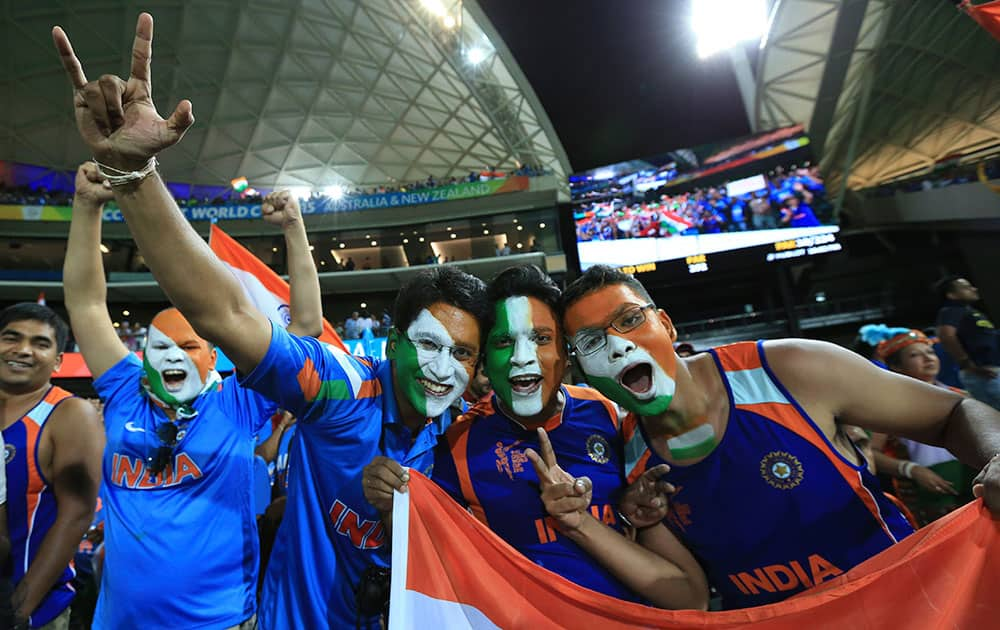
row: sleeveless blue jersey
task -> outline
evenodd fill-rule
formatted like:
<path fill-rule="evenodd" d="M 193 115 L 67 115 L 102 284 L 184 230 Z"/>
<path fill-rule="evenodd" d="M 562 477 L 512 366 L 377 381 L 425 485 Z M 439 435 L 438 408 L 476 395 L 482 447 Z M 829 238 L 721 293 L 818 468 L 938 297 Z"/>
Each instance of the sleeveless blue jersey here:
<path fill-rule="evenodd" d="M 717 448 L 703 460 L 690 466 L 674 465 L 664 478 L 676 486 L 666 523 L 699 559 L 727 609 L 757 606 L 779 601 L 842 573 L 883 550 L 914 531 L 902 514 L 883 494 L 875 477 L 869 473 L 862 455 L 856 451 L 862 464 L 855 464 L 841 455 L 769 369 L 762 343 L 745 342 L 711 350 L 728 392 L 730 407 L 728 424 Z M 642 432 L 626 430 L 630 478 L 663 461 L 647 449 Z"/>
<path fill-rule="evenodd" d="M 297 417 L 296 433 L 290 444 L 287 505 L 266 572 L 260 607 L 260 625 L 264 630 L 330 628 L 380 628 L 378 617 L 358 619 L 354 590 L 367 566 L 388 566 L 390 558 L 386 533 L 377 510 L 365 499 L 361 482 L 362 470 L 376 455 L 384 455 L 429 476 L 433 462 L 433 450 L 438 436 L 451 422 L 447 413 L 428 422 L 415 437 L 401 421 L 394 395 L 391 362 L 354 356 L 310 338 L 297 337 L 274 325 L 267 355 L 245 379 L 244 384 L 268 396 Z"/>
<path fill-rule="evenodd" d="M 142 365 L 136 356 L 130 353 L 93 383 L 104 404 L 104 419 L 107 441 L 103 462 L 102 504 L 105 517 L 105 555 L 100 592 L 93 623 L 94 629 L 151 628 L 222 629 L 240 624 L 255 613 L 259 547 L 253 501 L 254 434 L 273 412 L 275 405 L 254 392 L 239 386 L 234 377 L 225 378 L 217 387 L 202 394 L 192 404 L 198 415 L 182 426 L 170 463 L 161 474 L 153 478 L 146 469 L 146 461 L 160 445 L 155 429 L 168 418 L 141 389 Z"/>
<path fill-rule="evenodd" d="M 495 394 L 492 399 L 478 404 L 449 429 L 436 454 L 433 480 L 512 546 L 535 563 L 587 588 L 621 599 L 638 601 L 639 597 L 624 585 L 586 552 L 559 532 L 541 500 L 537 475 L 524 453 L 527 447 L 539 452 L 536 430 L 524 428 L 497 410 Z M 588 476 L 593 482 L 592 514 L 598 519 L 620 532 L 621 528 L 611 499 L 625 484 L 624 460 L 617 408 L 595 390 L 564 385 L 565 406 L 562 413 L 548 420 L 545 425 L 560 466 L 573 476 Z"/>
<path fill-rule="evenodd" d="M 43 398 L 20 419 L 3 430 L 7 486 L 7 517 L 11 546 L 10 559 L 4 569 L 4 575 L 16 585 L 24 576 L 34 559 L 45 536 L 56 520 L 57 508 L 55 495 L 37 460 L 39 443 L 47 420 L 58 405 L 73 394 L 53 385 Z M 31 627 L 42 626 L 58 616 L 71 602 L 75 594 L 71 582 L 76 575 L 71 564 L 63 570 L 46 596 L 30 616 Z"/>

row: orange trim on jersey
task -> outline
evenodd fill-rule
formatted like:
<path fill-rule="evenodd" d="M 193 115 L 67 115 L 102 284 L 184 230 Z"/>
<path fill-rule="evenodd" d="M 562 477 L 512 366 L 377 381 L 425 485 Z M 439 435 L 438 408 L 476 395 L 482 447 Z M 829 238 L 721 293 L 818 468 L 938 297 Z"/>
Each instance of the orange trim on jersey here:
<path fill-rule="evenodd" d="M 371 360 L 366 357 L 356 356 L 354 356 L 354 359 L 358 361 L 360 363 L 370 368 L 372 367 L 372 363 Z"/>
<path fill-rule="evenodd" d="M 322 382 L 314 364 L 311 359 L 307 357 L 302 367 L 296 376 L 297 381 L 304 396 L 307 401 L 314 401 L 317 397 L 321 388 Z"/>
<path fill-rule="evenodd" d="M 722 367 L 726 371 L 733 371 L 744 370 L 762 367 L 762 363 L 758 351 L 756 342 L 740 342 L 716 348 L 716 354 Z"/>
<path fill-rule="evenodd" d="M 489 526 L 484 509 L 479 501 L 474 489 L 468 464 L 468 439 L 472 421 L 468 420 L 451 426 L 446 433 L 457 474 L 462 494 L 469 506 L 470 512 L 481 522 Z"/>
<path fill-rule="evenodd" d="M 627 479 L 628 484 L 634 483 L 641 475 L 645 473 L 648 465 L 648 462 L 651 456 L 651 451 L 647 448 L 637 462 L 628 476 Z"/>
<path fill-rule="evenodd" d="M 611 401 L 594 389 L 569 385 L 565 385 L 566 389 L 573 398 L 584 400 L 591 400 L 601 402 L 607 411 L 609 417 L 616 432 L 620 431 L 619 419 L 617 409 Z"/>
<path fill-rule="evenodd" d="M 906 505 L 896 496 L 887 492 L 883 492 L 883 495 L 898 508 L 913 528 L 915 530 L 920 529 L 920 524 Z"/>
<path fill-rule="evenodd" d="M 381 395 L 382 391 L 381 382 L 377 379 L 362 381 L 356 396 L 357 399 L 366 398 L 373 398 Z"/>
<path fill-rule="evenodd" d="M 882 516 L 874 497 L 869 489 L 863 485 L 858 470 L 848 465 L 841 457 L 817 431 L 791 404 L 774 403 L 736 404 L 737 409 L 750 411 L 777 423 L 810 443 L 826 456 L 877 521 L 890 539 L 897 541 Z"/>

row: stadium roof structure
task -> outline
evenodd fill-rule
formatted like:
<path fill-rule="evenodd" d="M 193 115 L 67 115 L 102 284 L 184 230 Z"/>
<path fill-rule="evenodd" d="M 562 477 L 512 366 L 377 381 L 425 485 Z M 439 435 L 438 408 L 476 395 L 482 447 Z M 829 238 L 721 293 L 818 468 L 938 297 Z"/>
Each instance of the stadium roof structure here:
<path fill-rule="evenodd" d="M 169 181 L 220 186 L 244 175 L 254 187 L 368 185 L 464 175 L 491 166 L 505 170 L 524 164 L 539 165 L 562 177 L 570 171 L 567 156 L 532 88 L 475 0 L 195 0 L 164 0 L 151 9 L 154 16 L 153 93 L 158 110 L 166 116 L 183 97 L 193 100 L 196 123 L 179 145 L 165 153 L 160 168 Z M 91 80 L 105 73 L 127 74 L 137 9 L 133 3 L 120 0 L 79 3 L 10 3 L 1 26 L 5 66 L 0 83 L 0 159 L 69 170 L 88 157 L 74 127 L 69 87 L 50 38 L 52 25 L 64 26 Z"/>
<path fill-rule="evenodd" d="M 864 188 L 933 170 L 936 164 L 948 160 L 974 160 L 1000 151 L 1000 44 L 947 0 L 774 0 L 770 30 L 757 59 L 753 128 L 763 130 L 794 123 L 805 123 L 821 158 L 821 168 L 832 180 L 841 182 L 846 171 L 848 188 Z"/>

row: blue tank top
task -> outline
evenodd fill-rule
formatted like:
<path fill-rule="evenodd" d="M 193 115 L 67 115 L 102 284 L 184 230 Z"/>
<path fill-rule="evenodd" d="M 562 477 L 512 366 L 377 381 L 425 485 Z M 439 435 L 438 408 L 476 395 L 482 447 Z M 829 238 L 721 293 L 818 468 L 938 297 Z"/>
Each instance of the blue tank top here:
<path fill-rule="evenodd" d="M 914 531 L 903 515 L 885 496 L 858 451 L 860 464 L 854 464 L 836 449 L 769 368 L 761 341 L 729 345 L 711 351 L 726 388 L 730 405 L 728 422 L 718 447 L 703 460 L 688 466 L 673 464 L 665 478 L 677 487 L 666 523 L 701 562 L 711 583 L 722 596 L 724 609 L 745 608 L 777 602 L 845 572 Z M 625 433 L 630 480 L 663 460 L 647 449 L 643 432 L 627 426 Z"/>
<path fill-rule="evenodd" d="M 57 509 L 55 494 L 48 480 L 44 477 L 38 459 L 38 448 L 45 425 L 55 408 L 73 394 L 53 385 L 43 398 L 20 419 L 3 430 L 8 491 L 7 513 L 11 547 L 10 559 L 3 573 L 16 585 L 24 576 L 40 548 L 43 540 L 56 519 Z M 38 627 L 46 624 L 59 615 L 71 602 L 75 593 L 70 583 L 76 575 L 71 563 L 62 571 L 49 592 L 29 617 L 30 627 Z"/>

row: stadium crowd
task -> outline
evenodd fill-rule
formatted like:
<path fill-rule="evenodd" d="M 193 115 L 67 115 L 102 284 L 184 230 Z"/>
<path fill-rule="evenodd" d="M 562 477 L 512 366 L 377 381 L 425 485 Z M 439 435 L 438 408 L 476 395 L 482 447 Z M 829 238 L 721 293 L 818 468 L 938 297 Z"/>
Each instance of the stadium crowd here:
<path fill-rule="evenodd" d="M 599 241 L 679 235 L 712 234 L 784 227 L 808 227 L 821 225 L 823 220 L 829 222 L 831 209 L 826 197 L 826 189 L 815 167 L 796 168 L 786 172 L 779 167 L 766 178 L 766 188 L 737 196 L 728 195 L 725 187 L 696 188 L 689 193 L 653 196 L 655 200 L 630 202 L 622 198 L 587 203 L 577 207 L 575 214 L 577 241 Z"/>
<path fill-rule="evenodd" d="M 285 190 L 262 197 L 262 220 L 281 231 L 289 255 L 289 316 L 270 319 L 184 217 L 156 170 L 155 155 L 181 140 L 194 118 L 186 101 L 164 120 L 151 104 L 152 17 L 140 15 L 128 82 L 112 76 L 89 82 L 65 32 L 57 26 L 52 33 L 74 92 L 79 135 L 96 160 L 78 168 L 64 269 L 65 306 L 101 405 L 94 405 L 51 383 L 70 329 L 54 311 L 37 303 L 21 303 L 0 311 L 0 387 L 6 460 L 0 505 L 0 557 L 5 559 L 0 592 L 0 628 L 62 630 L 69 627 L 253 629 L 383 627 L 388 606 L 394 490 L 404 491 L 418 470 L 530 561 L 594 592 L 648 606 L 695 611 L 749 608 L 785 600 L 841 575 L 914 533 L 914 519 L 883 492 L 875 475 L 870 431 L 914 443 L 910 454 L 881 464 L 941 494 L 957 494 L 958 484 L 914 451 L 930 445 L 977 473 L 968 488 L 1000 519 L 1000 412 L 984 402 L 996 392 L 1000 345 L 968 279 L 946 278 L 937 331 L 972 395 L 939 384 L 928 337 L 907 328 L 869 336 L 886 368 L 830 343 L 797 338 L 739 343 L 699 352 L 677 347 L 675 325 L 638 280 L 611 267 L 593 266 L 563 289 L 535 265 L 513 266 L 486 282 L 449 265 L 424 268 L 401 286 L 391 314 L 352 313 L 342 328 L 346 340 L 385 328 L 388 358 L 356 357 L 325 336 L 319 282 L 298 200 Z M 146 327 L 141 361 L 111 321 L 100 243 L 103 205 L 114 199 L 170 303 Z M 694 230 L 746 229 L 723 190 L 708 189 L 664 202 Z M 822 182 L 809 173 L 776 174 L 759 206 L 781 203 L 790 225 L 821 197 Z M 237 368 L 225 378 L 216 371 L 217 347 Z M 616 218 L 610 238 L 642 236 Z M 586 385 L 567 384 L 571 362 Z M 89 568 L 77 573 L 74 555 Z"/>

